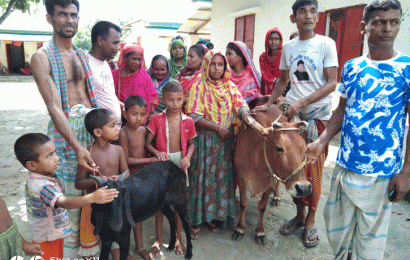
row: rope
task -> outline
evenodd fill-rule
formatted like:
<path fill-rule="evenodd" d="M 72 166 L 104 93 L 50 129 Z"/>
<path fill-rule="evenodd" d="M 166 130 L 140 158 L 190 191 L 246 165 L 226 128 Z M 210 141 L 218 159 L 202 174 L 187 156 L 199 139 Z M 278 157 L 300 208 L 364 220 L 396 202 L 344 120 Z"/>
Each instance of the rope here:
<path fill-rule="evenodd" d="M 263 145 L 265 162 L 269 170 L 269 172 L 273 178 L 275 178 L 280 181 L 284 184 L 291 178 L 295 175 L 302 169 L 305 167 L 307 159 L 305 155 L 304 154 L 304 159 L 301 165 L 296 169 L 284 180 L 280 179 L 274 172 L 268 160 L 267 156 L 266 141 L 265 137 Z M 274 124 L 278 123 L 279 119 L 285 114 L 290 105 L 289 103 L 280 103 L 278 106 L 279 109 L 283 111 L 276 120 L 272 123 L 272 128 Z M 274 131 L 280 131 L 301 130 L 298 128 L 293 127 L 291 128 L 281 128 L 277 129 L 273 128 Z"/>
<path fill-rule="evenodd" d="M 287 178 L 283 180 L 276 175 L 273 170 L 269 162 L 267 157 L 266 146 L 266 140 L 265 138 L 263 145 L 264 150 L 264 154 L 265 162 L 269 170 L 269 172 L 273 178 L 275 178 L 280 181 L 284 184 L 291 178 L 296 175 L 299 171 L 305 167 L 307 159 L 305 155 L 304 154 L 304 159 L 301 165 L 290 174 Z"/>

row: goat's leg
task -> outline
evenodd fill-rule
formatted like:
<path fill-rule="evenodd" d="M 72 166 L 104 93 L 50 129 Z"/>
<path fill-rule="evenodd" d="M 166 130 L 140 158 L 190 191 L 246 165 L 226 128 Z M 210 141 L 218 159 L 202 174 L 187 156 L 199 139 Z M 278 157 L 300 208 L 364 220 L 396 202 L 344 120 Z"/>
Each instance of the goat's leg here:
<path fill-rule="evenodd" d="M 266 236 L 264 230 L 263 224 L 263 220 L 267 205 L 269 198 L 270 195 L 273 189 L 270 185 L 262 195 L 262 199 L 258 202 L 259 218 L 258 223 L 255 230 L 256 234 L 255 235 L 255 241 L 258 245 L 263 246 L 265 245 L 265 238 Z"/>
<path fill-rule="evenodd" d="M 170 226 L 170 239 L 169 246 L 166 250 L 171 251 L 175 249 L 176 235 L 176 226 L 175 215 L 174 213 L 168 204 L 167 204 L 162 208 L 162 212 L 164 216 L 165 215 L 169 222 Z"/>
<path fill-rule="evenodd" d="M 185 203 L 184 205 L 179 204 L 177 205 L 173 205 L 181 220 L 186 236 L 186 242 L 187 240 L 186 249 L 186 253 L 185 258 L 187 259 L 191 259 L 193 255 L 192 250 L 193 246 L 192 245 L 190 228 L 189 224 L 189 220 L 187 211 L 187 207 Z"/>
<path fill-rule="evenodd" d="M 248 205 L 248 200 L 246 196 L 246 185 L 243 179 L 244 178 L 238 178 L 238 183 L 240 194 L 240 215 L 238 223 L 236 228 L 231 238 L 236 241 L 241 241 L 244 235 L 245 230 L 246 228 L 245 219 L 245 215 L 246 209 Z M 242 176 L 239 174 L 237 174 L 237 176 Z"/>
<path fill-rule="evenodd" d="M 101 241 L 102 239 L 101 247 L 102 247 L 99 260 L 107 260 L 109 259 L 109 255 L 111 251 L 112 241 L 104 241 L 102 238 Z"/>
<path fill-rule="evenodd" d="M 118 242 L 120 249 L 120 260 L 126 260 L 128 259 L 130 244 L 130 232 L 125 232 L 127 233 L 122 236 L 121 235 L 121 240 L 119 241 Z"/>

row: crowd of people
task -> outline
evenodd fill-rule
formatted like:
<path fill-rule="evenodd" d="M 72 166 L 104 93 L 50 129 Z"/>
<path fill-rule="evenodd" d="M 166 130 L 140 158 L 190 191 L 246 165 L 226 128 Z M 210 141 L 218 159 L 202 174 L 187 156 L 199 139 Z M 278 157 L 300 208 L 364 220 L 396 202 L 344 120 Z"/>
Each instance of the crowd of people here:
<path fill-rule="evenodd" d="M 297 208 L 296 216 L 283 224 L 279 231 L 283 235 L 292 235 L 299 227 L 304 227 L 303 244 L 307 247 L 317 246 L 320 241 L 315 223 L 316 210 L 321 196 L 322 176 L 330 139 L 341 130 L 342 138 L 330 194 L 324 213 L 329 241 L 336 259 L 383 259 L 392 202 L 401 200 L 410 188 L 410 148 L 406 149 L 404 163 L 402 156 L 405 121 L 410 102 L 410 58 L 394 50 L 393 44 L 400 27 L 402 9 L 398 0 L 374 0 L 366 6 L 360 27 L 369 44 L 369 54 L 345 63 L 341 78 L 339 106 L 332 115 L 331 93 L 336 89 L 338 61 L 335 42 L 328 37 L 315 34 L 313 30 L 318 20 L 318 4 L 316 0 L 296 0 L 292 6 L 291 22 L 296 24 L 298 30 L 286 44 L 277 26 L 266 33 L 265 50 L 259 58 L 262 77 L 256 69 L 250 49 L 241 41 L 230 42 L 226 48 L 226 55 L 213 49 L 212 43 L 202 40 L 188 48 L 181 37 L 170 41 L 170 60 L 161 54 L 154 56 L 150 64 L 146 66 L 143 46 L 127 42 L 120 51 L 121 28 L 111 22 L 100 21 L 93 26 L 91 34 L 92 49 L 88 54 L 71 44 L 78 27 L 79 4 L 77 0 L 46 0 L 47 20 L 53 27 L 53 38 L 32 57 L 31 71 L 51 117 L 47 135 L 34 133 L 21 136 L 15 143 L 16 158 L 31 172 L 26 188 L 28 217 L 33 232 L 31 244 L 21 237 L 0 197 L 0 247 L 0 258 L 9 259 L 24 250 L 26 254 L 60 258 L 91 257 L 100 252 L 99 237 L 94 235 L 91 220 L 91 203 L 108 203 L 117 197 L 117 190 L 97 189 L 91 175 L 98 175 L 107 180 L 115 180 L 121 174 L 134 175 L 146 165 L 159 161 L 170 160 L 185 171 L 188 191 L 188 208 L 192 239 L 199 239 L 204 224 L 213 232 L 217 232 L 234 217 L 236 183 L 233 162 L 235 130 L 239 124 L 245 124 L 265 136 L 272 131 L 260 125 L 252 116 L 252 112 L 265 111 L 276 101 L 284 96 L 290 105 L 286 112 L 287 118 L 297 117 L 310 123 L 305 137 L 307 165 L 304 172 L 312 185 L 312 194 L 303 198 L 293 198 Z M 135 252 L 145 259 L 153 259 L 163 247 L 162 231 L 163 217 L 160 211 L 155 217 L 156 239 L 150 250 L 145 250 L 142 239 L 142 224 L 138 223 L 134 229 L 136 245 Z M 181 221 L 176 213 L 176 254 L 184 254 L 185 247 L 181 237 Z M 119 259 L 119 247 L 114 244 L 111 251 L 113 259 Z M 263 95 L 270 95 L 265 105 L 258 103 Z M 112 61 L 120 50 L 118 62 Z"/>

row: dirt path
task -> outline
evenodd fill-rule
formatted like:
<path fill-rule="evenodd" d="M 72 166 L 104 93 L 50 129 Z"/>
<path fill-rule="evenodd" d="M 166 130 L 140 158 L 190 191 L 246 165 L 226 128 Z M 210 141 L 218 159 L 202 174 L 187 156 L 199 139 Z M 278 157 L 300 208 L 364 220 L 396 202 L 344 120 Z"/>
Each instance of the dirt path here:
<path fill-rule="evenodd" d="M 268 207 L 265 216 L 265 230 L 267 234 L 267 244 L 264 248 L 254 244 L 253 237 L 258 215 L 257 210 L 257 203 L 261 196 L 251 199 L 246 217 L 247 231 L 242 241 L 236 242 L 231 240 L 232 229 L 224 229 L 218 234 L 211 233 L 208 229 L 204 228 L 200 239 L 193 242 L 194 250 L 194 259 L 245 259 L 298 259 L 332 259 L 332 253 L 327 241 L 322 213 L 329 191 L 330 178 L 335 161 L 338 147 L 338 139 L 332 141 L 323 179 L 323 192 L 316 219 L 321 242 L 318 247 L 306 250 L 301 241 L 302 230 L 298 230 L 295 234 L 285 237 L 279 234 L 278 231 L 283 222 L 293 217 L 296 211 L 295 207 L 290 196 L 282 191 L 282 202 L 279 208 Z M 13 148 L 15 140 L 24 133 L 33 132 L 41 132 L 45 133 L 49 117 L 32 77 L 14 78 L 0 79 L 0 140 L 0 144 L 2 148 L 0 152 L 0 195 L 4 198 L 13 217 L 17 223 L 24 237 L 30 238 L 29 229 L 27 222 L 24 194 L 24 187 L 27 176 L 27 170 L 23 168 L 15 158 Z M 393 211 L 388 238 L 388 242 L 384 259 L 391 260 L 410 260 L 410 254 L 410 205 L 404 202 L 393 204 Z M 145 246 L 148 250 L 154 239 L 154 222 L 152 218 L 144 222 L 144 240 Z M 183 259 L 183 256 L 175 256 L 174 252 L 168 252 L 163 247 L 161 255 L 155 259 Z M 169 231 L 168 224 L 164 224 L 163 234 L 165 241 L 169 241 Z"/>

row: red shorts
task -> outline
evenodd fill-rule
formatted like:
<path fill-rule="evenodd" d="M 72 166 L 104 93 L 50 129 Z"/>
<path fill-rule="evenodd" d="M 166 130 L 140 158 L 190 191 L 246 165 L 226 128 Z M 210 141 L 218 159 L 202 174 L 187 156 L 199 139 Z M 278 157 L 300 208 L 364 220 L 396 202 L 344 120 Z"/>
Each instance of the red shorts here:
<path fill-rule="evenodd" d="M 44 254 L 41 257 L 45 260 L 50 260 L 51 257 L 56 258 L 63 259 L 63 253 L 64 239 L 58 239 L 60 240 L 48 241 L 40 243 L 42 250 Z"/>

